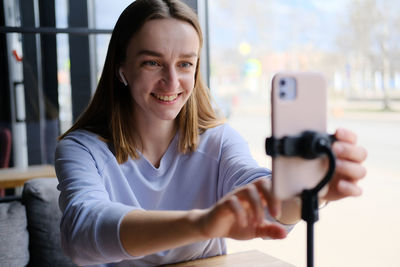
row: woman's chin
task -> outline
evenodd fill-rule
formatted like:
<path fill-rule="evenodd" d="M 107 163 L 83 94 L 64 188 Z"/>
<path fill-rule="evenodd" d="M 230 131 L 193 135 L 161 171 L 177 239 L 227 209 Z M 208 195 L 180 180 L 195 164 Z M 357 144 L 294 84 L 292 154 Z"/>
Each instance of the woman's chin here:
<path fill-rule="evenodd" d="M 178 113 L 176 112 L 172 112 L 168 113 L 165 113 L 158 117 L 162 120 L 165 121 L 174 121 L 177 117 Z"/>

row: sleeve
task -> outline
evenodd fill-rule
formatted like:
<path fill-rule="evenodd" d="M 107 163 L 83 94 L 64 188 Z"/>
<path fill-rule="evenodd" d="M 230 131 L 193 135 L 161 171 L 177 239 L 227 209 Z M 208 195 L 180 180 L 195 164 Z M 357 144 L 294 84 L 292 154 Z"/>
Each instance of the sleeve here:
<path fill-rule="evenodd" d="M 247 143 L 240 134 L 228 125 L 226 125 L 222 134 L 221 141 L 221 146 L 219 170 L 219 198 L 236 188 L 249 183 L 260 177 L 270 177 L 271 173 L 269 169 L 261 167 L 258 164 L 254 159 L 251 154 Z"/>
<path fill-rule="evenodd" d="M 261 167 L 259 165 L 254 159 L 251 154 L 247 143 L 241 135 L 229 126 L 226 126 L 222 137 L 220 166 L 219 171 L 219 178 L 221 182 L 219 187 L 220 197 L 224 195 L 238 187 L 245 185 L 261 177 L 271 178 L 271 172 L 269 169 Z M 270 221 L 281 225 L 289 232 L 295 225 L 286 225 L 279 222 L 269 214 L 267 209 L 265 209 L 266 219 Z"/>
<path fill-rule="evenodd" d="M 65 253 L 78 265 L 85 265 L 120 261 L 126 259 L 134 259 L 124 249 L 119 238 L 119 227 L 122 220 L 126 213 L 133 209 L 133 207 L 110 201 L 109 195 L 106 190 L 96 162 L 90 150 L 76 139 L 67 137 L 59 142 L 56 151 L 55 169 L 59 182 L 58 189 L 61 191 L 59 199 L 60 208 L 63 213 L 60 226 L 62 247 Z"/>

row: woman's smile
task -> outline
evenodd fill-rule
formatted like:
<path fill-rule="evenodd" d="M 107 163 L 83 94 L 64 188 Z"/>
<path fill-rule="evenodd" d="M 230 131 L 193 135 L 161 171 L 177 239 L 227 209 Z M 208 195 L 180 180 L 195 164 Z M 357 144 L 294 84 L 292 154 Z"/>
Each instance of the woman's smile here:
<path fill-rule="evenodd" d="M 160 120 L 174 122 L 174 121 L 194 90 L 200 40 L 198 34 L 191 24 L 175 19 L 167 18 L 169 19 L 158 19 L 147 21 L 137 33 L 130 40 L 127 48 L 126 59 L 120 67 L 129 85 L 129 89 L 134 100 L 135 120 L 139 123 L 142 121 L 148 123 L 159 123 Z"/>
<path fill-rule="evenodd" d="M 151 93 L 152 96 L 158 100 L 164 103 L 172 103 L 177 101 L 175 101 L 181 94 L 182 93 L 169 95 L 155 93 Z"/>

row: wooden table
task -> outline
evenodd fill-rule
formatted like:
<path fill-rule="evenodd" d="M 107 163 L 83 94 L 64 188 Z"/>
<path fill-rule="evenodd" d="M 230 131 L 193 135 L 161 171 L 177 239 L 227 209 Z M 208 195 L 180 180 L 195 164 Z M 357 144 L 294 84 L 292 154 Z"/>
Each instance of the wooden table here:
<path fill-rule="evenodd" d="M 171 267 L 173 266 L 180 267 L 204 267 L 208 266 L 217 267 L 296 267 L 293 265 L 285 262 L 269 255 L 256 250 L 242 252 L 220 256 L 213 257 L 180 263 L 168 265 L 165 266 Z"/>
<path fill-rule="evenodd" d="M 56 177 L 54 166 L 50 165 L 34 165 L 24 168 L 10 168 L 0 169 L 0 189 L 11 188 L 22 186 L 26 181 L 34 178 L 45 177 Z"/>

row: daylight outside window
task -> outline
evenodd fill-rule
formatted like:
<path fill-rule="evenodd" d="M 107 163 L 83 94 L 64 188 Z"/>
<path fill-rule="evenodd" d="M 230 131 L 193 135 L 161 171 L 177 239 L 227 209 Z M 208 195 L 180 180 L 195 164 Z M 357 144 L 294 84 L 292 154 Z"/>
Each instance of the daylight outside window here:
<path fill-rule="evenodd" d="M 211 91 L 230 124 L 246 138 L 253 155 L 261 165 L 270 167 L 271 163 L 264 150 L 264 139 L 270 135 L 270 85 L 273 74 L 281 70 L 322 72 L 327 79 L 328 91 L 328 129 L 331 133 L 338 127 L 345 127 L 357 133 L 360 143 L 368 149 L 368 158 L 365 165 L 369 174 L 362 183 L 365 192 L 362 197 L 330 204 L 320 215 L 320 220 L 316 225 L 316 266 L 399 266 L 397 255 L 400 247 L 395 240 L 400 237 L 400 232 L 397 226 L 400 222 L 400 217 L 395 211 L 400 200 L 399 160 L 400 156 L 400 73 L 400 6 L 398 2 L 379 0 L 302 1 L 254 0 L 250 1 L 230 0 L 213 0 L 209 2 L 211 73 Z M 299 223 L 285 241 L 256 240 L 241 242 L 232 240 L 228 241 L 228 252 L 257 249 L 299 266 L 306 266 L 306 233 L 305 224 Z"/>

